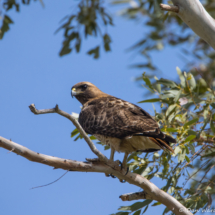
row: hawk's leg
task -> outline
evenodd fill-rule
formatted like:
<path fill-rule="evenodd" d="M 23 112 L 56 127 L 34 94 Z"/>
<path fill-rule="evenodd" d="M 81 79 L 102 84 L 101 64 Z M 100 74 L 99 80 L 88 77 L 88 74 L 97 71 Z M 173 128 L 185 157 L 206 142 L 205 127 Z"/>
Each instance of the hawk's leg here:
<path fill-rule="evenodd" d="M 127 160 L 129 153 L 125 152 L 125 153 L 122 165 L 121 164 L 121 169 L 124 168 L 128 167 L 127 166 Z M 128 168 L 126 173 L 127 175 L 128 172 Z"/>
<path fill-rule="evenodd" d="M 114 159 L 115 150 L 111 147 L 111 151 L 110 160 L 113 161 Z"/>
<path fill-rule="evenodd" d="M 110 160 L 113 161 L 114 159 L 115 150 L 111 147 L 111 151 Z M 107 177 L 112 176 L 110 177 L 115 178 L 117 177 L 111 174 L 106 174 L 106 173 L 105 174 Z"/>
<path fill-rule="evenodd" d="M 126 176 L 129 170 L 129 166 L 128 168 L 127 166 L 127 160 L 129 153 L 125 152 L 124 159 L 123 158 L 123 163 L 121 165 L 121 169 L 126 168 L 127 167 L 126 174 L 125 174 Z M 127 181 L 123 180 L 120 179 L 120 180 L 121 183 L 125 183 Z"/>

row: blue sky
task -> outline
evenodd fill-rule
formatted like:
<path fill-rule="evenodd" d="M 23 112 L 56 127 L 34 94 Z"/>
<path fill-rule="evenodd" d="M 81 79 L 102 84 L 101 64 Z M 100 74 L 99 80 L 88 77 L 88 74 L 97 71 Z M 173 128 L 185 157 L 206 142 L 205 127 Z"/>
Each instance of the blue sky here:
<path fill-rule="evenodd" d="M 0 108 L 0 135 L 4 137 L 38 152 L 59 157 L 82 161 L 86 158 L 94 158 L 95 156 L 83 140 L 73 141 L 70 134 L 74 127 L 68 120 L 56 114 L 34 116 L 29 110 L 28 106 L 33 102 L 38 109 L 51 108 L 58 104 L 61 109 L 69 113 L 74 112 L 79 113 L 81 104 L 76 100 L 70 97 L 70 88 L 79 81 L 89 81 L 93 83 L 105 92 L 133 103 L 143 100 L 144 89 L 138 87 L 137 83 L 132 80 L 144 71 L 128 68 L 130 64 L 142 61 L 140 57 L 134 58 L 132 54 L 124 51 L 138 40 L 148 30 L 141 24 L 118 17 L 113 14 L 115 26 L 110 28 L 109 32 L 112 37 L 112 50 L 109 54 L 102 52 L 101 59 L 95 60 L 85 53 L 94 46 L 95 40 L 84 41 L 80 54 L 73 53 L 60 58 L 58 54 L 63 40 L 62 32 L 54 35 L 55 30 L 59 27 L 59 21 L 66 15 L 71 13 L 72 6 L 78 2 L 66 0 L 61 2 L 47 0 L 43 9 L 39 2 L 32 2 L 30 6 L 22 6 L 20 14 L 10 10 L 9 15 L 16 24 L 11 25 L 11 29 L 0 42 L 0 99 L 1 103 Z M 130 202 L 122 202 L 119 198 L 120 194 L 139 191 L 137 187 L 127 183 L 123 184 L 116 179 L 108 178 L 103 174 L 70 172 L 54 185 L 32 190 L 30 188 L 52 182 L 62 175 L 66 171 L 60 170 L 54 170 L 48 166 L 31 162 L 13 153 L 9 153 L 4 149 L 0 148 L 0 167 L 1 171 L 0 184 L 0 190 L 1 214 L 7 215 L 22 214 L 36 215 L 41 214 L 63 215 L 76 214 L 89 214 L 98 215 L 115 213 L 120 206 L 133 204 Z M 176 79 L 176 66 L 182 67 L 184 64 L 178 56 L 178 50 L 167 47 L 163 52 L 152 55 L 154 61 L 164 73 L 157 76 Z M 153 115 L 152 104 L 140 104 L 140 106 Z M 149 208 L 148 213 L 160 212 L 162 207 Z M 108 158 L 111 151 L 103 151 L 101 145 L 96 145 Z M 163 184 L 158 180 L 153 181 L 159 188 Z M 123 154 L 117 154 L 115 159 L 122 159 Z"/>

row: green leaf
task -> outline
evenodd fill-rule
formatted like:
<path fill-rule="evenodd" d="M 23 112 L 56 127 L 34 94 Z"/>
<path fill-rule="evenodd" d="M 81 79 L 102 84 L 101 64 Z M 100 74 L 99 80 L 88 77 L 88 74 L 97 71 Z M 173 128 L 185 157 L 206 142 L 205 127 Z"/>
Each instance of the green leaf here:
<path fill-rule="evenodd" d="M 144 214 L 147 210 L 149 206 L 150 205 L 147 205 L 144 210 L 142 214 Z"/>
<path fill-rule="evenodd" d="M 187 162 L 190 162 L 190 160 L 188 156 L 186 155 L 185 154 L 185 158 Z"/>
<path fill-rule="evenodd" d="M 147 199 L 149 200 L 146 200 L 142 202 L 137 202 L 130 206 L 131 207 L 131 211 L 135 211 L 144 207 L 150 204 L 153 200 Z"/>
<path fill-rule="evenodd" d="M 121 211 L 127 210 L 125 211 L 131 210 L 131 207 L 129 206 L 122 206 L 117 210 L 123 210 Z M 125 213 L 123 212 L 119 212 L 116 214 L 118 215 L 118 213 Z"/>
<path fill-rule="evenodd" d="M 92 55 L 93 55 L 94 59 L 98 59 L 99 57 L 99 52 L 100 46 L 95 47 L 97 48 L 91 49 L 91 50 L 87 52 L 87 54 Z"/>
<path fill-rule="evenodd" d="M 215 156 L 215 152 L 213 152 L 208 154 L 207 154 L 201 157 L 214 157 Z"/>
<path fill-rule="evenodd" d="M 215 109 L 215 103 L 211 103 L 211 105 L 210 103 L 211 107 Z"/>
<path fill-rule="evenodd" d="M 9 27 L 11 23 L 12 25 L 13 23 L 13 22 L 10 18 L 9 16 L 5 15 L 4 16 L 4 17 L 1 28 L 0 29 L 0 39 L 2 39 L 4 35 L 4 33 L 5 33 L 11 28 Z"/>
<path fill-rule="evenodd" d="M 157 202 L 152 205 L 150 206 L 157 206 L 162 204 L 159 202 Z"/>
<path fill-rule="evenodd" d="M 166 131 L 171 132 L 177 132 L 179 130 L 175 128 L 166 128 Z"/>
<path fill-rule="evenodd" d="M 195 138 L 196 138 L 196 135 L 192 135 L 188 136 L 185 140 L 184 143 L 189 142 Z"/>
<path fill-rule="evenodd" d="M 115 1 L 110 2 L 113 4 L 118 4 L 129 3 L 131 1 L 129 0 L 117 0 Z"/>
<path fill-rule="evenodd" d="M 90 139 L 93 140 L 98 140 L 93 136 L 94 135 L 90 136 Z"/>
<path fill-rule="evenodd" d="M 212 119 L 210 122 L 210 126 L 213 133 L 215 134 L 215 127 Z"/>
<path fill-rule="evenodd" d="M 180 89 L 174 99 L 174 102 L 177 102 L 182 92 Z"/>
<path fill-rule="evenodd" d="M 147 167 L 143 173 L 140 175 L 144 177 L 146 176 L 153 170 L 153 166 L 149 166 L 151 167 Z"/>
<path fill-rule="evenodd" d="M 143 73 L 142 77 L 145 83 L 149 88 L 150 89 L 151 89 L 153 93 L 154 91 L 154 89 L 149 78 L 145 76 L 145 73 Z"/>
<path fill-rule="evenodd" d="M 173 193 L 175 189 L 173 186 L 171 187 L 170 188 L 168 191 L 169 194 Z"/>
<path fill-rule="evenodd" d="M 157 81 L 158 84 L 162 84 L 168 87 L 173 88 L 177 87 L 176 83 L 173 81 L 166 79 L 161 78 L 161 79 Z"/>
<path fill-rule="evenodd" d="M 76 43 L 75 47 L 77 54 L 80 50 L 81 41 L 80 40 L 78 43 Z"/>
<path fill-rule="evenodd" d="M 135 215 L 140 215 L 141 211 L 142 210 L 139 210 L 134 213 L 132 214 Z"/>
<path fill-rule="evenodd" d="M 172 104 L 174 105 L 170 105 L 167 110 L 166 112 L 166 116 L 168 116 L 173 110 L 174 112 L 174 110 L 177 106 L 177 104 Z"/>
<path fill-rule="evenodd" d="M 186 154 L 186 150 L 184 148 L 181 153 L 178 154 L 178 162 L 183 162 L 185 158 Z"/>
<path fill-rule="evenodd" d="M 174 152 L 174 156 L 178 154 L 180 151 L 181 153 L 181 148 L 182 147 L 178 146 L 176 148 L 175 146 Z"/>
<path fill-rule="evenodd" d="M 110 214 L 113 215 L 129 215 L 129 212 L 118 212 L 115 214 Z"/>
<path fill-rule="evenodd" d="M 141 103 L 154 102 L 160 102 L 162 100 L 158 98 L 155 98 L 153 99 L 144 100 L 137 103 Z"/>
<path fill-rule="evenodd" d="M 81 140 L 83 138 L 81 134 L 80 134 L 73 140 L 76 141 L 80 138 Z"/>
<path fill-rule="evenodd" d="M 69 47 L 69 42 L 68 41 L 64 41 L 63 44 L 63 46 L 59 54 L 61 56 L 68 54 L 73 50 Z"/>
<path fill-rule="evenodd" d="M 181 81 L 181 86 L 184 87 L 186 86 L 186 83 L 185 78 L 182 72 L 179 67 L 176 67 L 177 72 Z"/>
<path fill-rule="evenodd" d="M 186 154 L 189 154 L 189 150 L 187 146 L 185 146 Z"/>
<path fill-rule="evenodd" d="M 73 137 L 79 133 L 78 129 L 76 127 L 71 133 L 71 137 Z"/>
<path fill-rule="evenodd" d="M 110 47 L 111 40 L 108 34 L 105 34 L 103 37 L 103 39 L 105 51 L 110 51 L 111 50 Z"/>
<path fill-rule="evenodd" d="M 195 153 L 195 146 L 194 148 L 193 143 L 189 143 L 188 145 L 190 148 L 193 154 Z"/>
<path fill-rule="evenodd" d="M 185 123 L 183 127 L 185 128 L 196 123 L 199 119 L 200 118 L 196 118 L 192 120 L 191 120 L 186 123 Z"/>
<path fill-rule="evenodd" d="M 169 12 L 168 12 L 164 15 L 163 20 L 164 23 L 165 21 L 168 17 L 169 16 Z"/>
<path fill-rule="evenodd" d="M 188 76 L 187 80 L 189 81 L 191 90 L 194 90 L 196 87 L 196 83 L 195 79 L 191 73 L 189 73 Z"/>

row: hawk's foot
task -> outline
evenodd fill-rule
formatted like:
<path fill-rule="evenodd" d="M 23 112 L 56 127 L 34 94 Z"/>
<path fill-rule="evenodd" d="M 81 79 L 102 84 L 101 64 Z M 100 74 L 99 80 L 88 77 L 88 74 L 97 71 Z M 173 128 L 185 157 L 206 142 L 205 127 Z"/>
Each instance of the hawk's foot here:
<path fill-rule="evenodd" d="M 125 183 L 127 181 L 125 180 L 120 179 L 118 180 L 122 183 Z"/>
<path fill-rule="evenodd" d="M 112 178 L 116 178 L 117 177 L 111 174 L 106 174 L 105 172 L 106 177 L 110 177 L 111 175 Z"/>

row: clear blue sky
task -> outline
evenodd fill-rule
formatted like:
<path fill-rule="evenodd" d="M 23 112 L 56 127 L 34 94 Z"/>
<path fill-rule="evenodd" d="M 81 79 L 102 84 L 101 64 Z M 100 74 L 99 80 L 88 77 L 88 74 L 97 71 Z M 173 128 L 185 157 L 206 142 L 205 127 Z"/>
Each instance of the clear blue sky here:
<path fill-rule="evenodd" d="M 20 14 L 10 10 L 9 14 L 15 23 L 0 43 L 0 104 L 0 135 L 40 153 L 82 161 L 86 158 L 94 158 L 95 156 L 83 140 L 75 142 L 70 138 L 70 134 L 74 127 L 68 120 L 56 114 L 34 116 L 30 111 L 28 107 L 31 103 L 35 103 L 38 109 L 51 108 L 58 104 L 61 109 L 68 112 L 80 113 L 80 103 L 70 97 L 70 88 L 79 81 L 89 81 L 95 84 L 104 92 L 126 100 L 135 104 L 142 99 L 145 92 L 143 88 L 139 88 L 132 79 L 144 71 L 127 68 L 133 62 L 140 62 L 141 58 L 135 57 L 130 53 L 126 53 L 125 49 L 136 42 L 148 30 L 143 25 L 114 16 L 115 27 L 109 29 L 113 41 L 111 53 L 102 53 L 100 60 L 95 60 L 85 54 L 88 49 L 96 44 L 94 40 L 84 41 L 80 54 L 73 53 L 61 58 L 58 55 L 63 38 L 61 32 L 54 36 L 55 31 L 59 26 L 59 21 L 72 10 L 71 5 L 76 5 L 77 1 L 44 1 L 46 8 L 42 8 L 39 2 L 32 2 L 30 6 L 22 6 Z M 30 188 L 52 182 L 62 175 L 66 171 L 54 169 L 48 166 L 31 162 L 4 149 L 0 148 L 0 167 L 1 171 L 0 184 L 0 190 L 1 214 L 5 215 L 26 214 L 36 215 L 41 214 L 63 215 L 76 214 L 84 215 L 89 214 L 98 215 L 115 213 L 120 206 L 133 204 L 130 202 L 123 202 L 118 198 L 121 194 L 138 191 L 138 188 L 127 183 L 123 184 L 116 179 L 108 178 L 103 174 L 70 172 L 57 183 L 47 187 L 31 190 Z M 177 55 L 178 51 L 167 48 L 161 53 L 153 53 L 153 59 L 164 73 L 159 76 L 175 79 L 176 75 L 175 67 L 184 65 Z M 154 207 L 148 210 L 148 214 L 155 213 L 160 214 L 163 207 Z M 152 104 L 141 104 L 140 106 L 153 115 Z M 97 146 L 108 158 L 111 151 L 103 151 L 103 147 Z M 161 188 L 161 181 L 154 180 L 157 186 Z M 117 154 L 116 159 L 122 159 L 123 154 Z"/>

